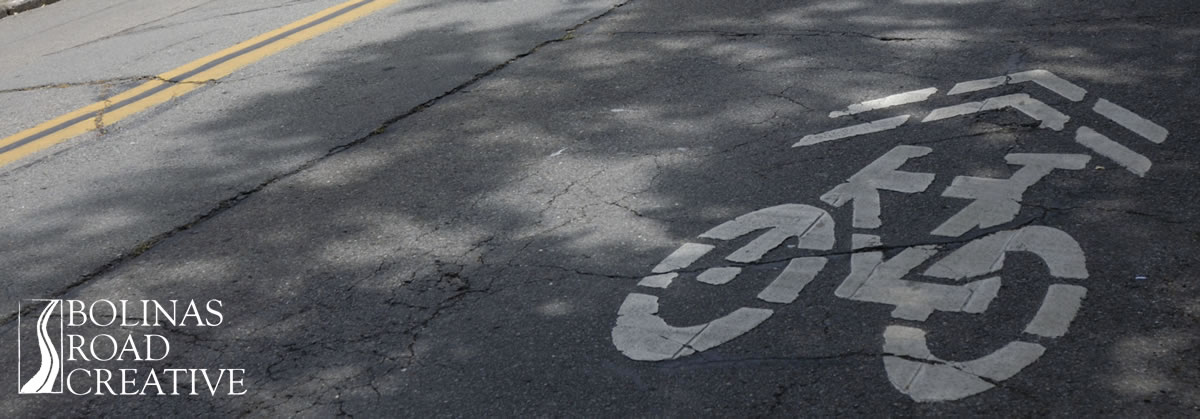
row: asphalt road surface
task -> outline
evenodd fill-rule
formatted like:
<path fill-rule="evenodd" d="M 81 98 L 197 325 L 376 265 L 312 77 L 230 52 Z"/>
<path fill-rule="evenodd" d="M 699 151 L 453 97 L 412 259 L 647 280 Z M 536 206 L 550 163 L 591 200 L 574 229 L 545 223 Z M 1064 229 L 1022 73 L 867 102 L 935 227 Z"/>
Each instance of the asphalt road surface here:
<path fill-rule="evenodd" d="M 70 0 L 0 19 L 0 355 L 2 416 L 669 416 L 1200 416 L 1200 211 L 1197 154 L 1200 135 L 1200 5 L 1187 1 L 820 1 L 522 0 L 500 1 Z"/>

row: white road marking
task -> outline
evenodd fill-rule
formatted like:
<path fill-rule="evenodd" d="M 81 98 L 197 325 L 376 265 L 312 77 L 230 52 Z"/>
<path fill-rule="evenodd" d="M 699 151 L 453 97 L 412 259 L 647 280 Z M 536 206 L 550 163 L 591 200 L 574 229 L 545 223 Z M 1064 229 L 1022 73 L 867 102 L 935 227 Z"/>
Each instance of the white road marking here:
<path fill-rule="evenodd" d="M 1013 94 L 986 99 L 981 102 L 972 102 L 933 110 L 922 122 L 929 122 L 986 111 L 997 110 L 1011 107 L 1041 122 L 1040 127 L 1061 131 L 1070 117 L 1047 105 L 1042 101 L 1032 98 L 1027 94 Z"/>
<path fill-rule="evenodd" d="M 909 121 L 910 115 L 904 115 L 832 130 L 816 134 L 811 134 L 801 138 L 799 142 L 795 143 L 792 147 L 797 147 L 808 146 L 829 141 L 842 139 L 890 130 L 898 127 Z"/>
<path fill-rule="evenodd" d="M 834 220 L 829 214 L 824 212 L 817 220 L 809 230 L 799 237 L 800 243 L 799 247 L 803 249 L 818 250 L 831 250 L 836 240 L 834 230 Z"/>
<path fill-rule="evenodd" d="M 678 249 L 669 255 L 656 266 L 652 269 L 652 273 L 664 273 L 686 268 L 709 252 L 714 249 L 714 246 L 702 244 L 690 243 L 685 243 Z"/>
<path fill-rule="evenodd" d="M 792 259 L 780 275 L 766 288 L 758 294 L 757 298 L 772 303 L 789 304 L 795 301 L 804 287 L 812 281 L 825 266 L 827 259 L 819 257 L 809 257 Z"/>
<path fill-rule="evenodd" d="M 836 111 L 829 114 L 830 118 L 852 115 L 864 112 L 924 101 L 939 90 L 933 87 L 924 89 L 897 94 L 878 99 L 861 102 L 851 105 L 844 111 Z"/>
<path fill-rule="evenodd" d="M 708 350 L 744 334 L 758 325 L 773 314 L 773 310 L 763 309 L 741 308 L 728 315 L 713 321 L 704 329 L 687 346 L 697 351 Z"/>
<path fill-rule="evenodd" d="M 931 364 L 890 356 L 884 356 L 884 365 L 890 382 L 898 390 L 918 402 L 928 402 L 957 400 L 989 390 L 995 386 L 978 377 L 947 365 Z"/>
<path fill-rule="evenodd" d="M 718 346 L 752 329 L 772 315 L 774 311 L 765 309 L 741 308 L 725 316 L 704 324 L 686 327 L 677 327 L 669 325 L 660 317 L 655 314 L 659 311 L 658 298 L 650 295 L 630 293 L 619 309 L 616 327 L 612 329 L 612 338 L 615 346 L 629 358 L 642 361 L 659 361 L 683 357 Z"/>
<path fill-rule="evenodd" d="M 1076 316 L 1087 291 L 1083 286 L 1056 284 L 1050 286 L 1045 298 L 1033 320 L 1027 326 L 1023 332 L 1041 336 L 1056 338 L 1065 335 L 1071 323 Z"/>
<path fill-rule="evenodd" d="M 894 148 L 852 176 L 847 181 L 821 196 L 821 200 L 836 207 L 840 207 L 850 201 L 854 201 L 854 211 L 853 226 L 857 228 L 877 228 L 882 226 L 879 189 L 905 193 L 916 193 L 925 191 L 935 178 L 933 173 L 916 173 L 897 170 L 910 159 L 927 155 L 933 150 L 927 147 L 909 146 L 902 145 Z"/>
<path fill-rule="evenodd" d="M 972 293 L 969 298 L 962 308 L 963 312 L 979 314 L 980 313 L 985 313 L 991 302 L 998 296 L 999 290 L 1002 284 L 1000 277 L 993 277 L 978 281 L 972 282 L 965 285 Z"/>
<path fill-rule="evenodd" d="M 924 321 L 935 311 L 982 313 L 998 293 L 1001 283 L 998 276 L 960 286 L 902 280 L 905 275 L 937 253 L 936 246 L 920 246 L 906 249 L 891 259 L 883 261 L 881 252 L 865 252 L 852 254 L 852 271 L 834 294 L 851 300 L 887 304 L 896 306 L 891 315 L 895 318 L 917 321 Z"/>
<path fill-rule="evenodd" d="M 947 197 L 969 199 L 975 200 L 958 213 L 948 219 L 930 234 L 941 236 L 957 237 L 977 227 L 986 228 L 1003 224 L 1012 221 L 1021 209 L 1020 202 L 1025 191 L 1055 169 L 1078 170 L 1084 168 L 1090 159 L 1089 155 L 1075 154 L 1011 154 L 1005 157 L 1009 164 L 1024 165 L 1009 179 L 996 179 L 961 176 L 955 178 L 951 185 L 941 195 Z"/>
<path fill-rule="evenodd" d="M 677 273 L 668 273 L 666 274 L 652 275 L 643 278 L 637 285 L 639 286 L 655 288 L 667 288 L 678 275 Z"/>
<path fill-rule="evenodd" d="M 991 379 L 997 381 L 1003 381 L 1017 374 L 1021 370 L 1034 362 L 1044 354 L 1045 347 L 1038 344 L 1020 341 L 1014 341 L 999 350 L 976 360 L 968 362 L 956 363 L 957 368 L 974 375 Z"/>
<path fill-rule="evenodd" d="M 715 285 L 722 285 L 727 283 L 734 279 L 741 271 L 741 268 L 733 267 L 721 267 L 717 268 L 711 268 L 698 275 L 696 279 L 700 282 Z"/>
<path fill-rule="evenodd" d="M 1163 143 L 1169 134 L 1169 131 L 1163 127 L 1136 114 L 1120 106 L 1101 98 L 1095 105 L 1093 109 L 1096 112 L 1112 120 L 1120 125 L 1157 144 Z"/>
<path fill-rule="evenodd" d="M 902 326 L 889 326 L 884 333 L 884 353 L 895 356 L 884 356 L 884 364 L 889 380 L 896 389 L 917 401 L 933 401 L 956 400 L 991 389 L 993 385 L 973 375 L 948 365 L 929 351 L 924 330 Z M 926 360 L 931 362 L 916 361 L 912 359 Z"/>
<path fill-rule="evenodd" d="M 1112 160 L 1142 178 L 1150 170 L 1152 163 L 1148 158 L 1116 142 L 1086 126 L 1082 126 L 1077 130 L 1075 141 L 1085 146 L 1099 154 Z"/>
<path fill-rule="evenodd" d="M 881 284 L 896 281 L 937 253 L 936 246 L 919 246 L 904 249 L 901 253 L 888 260 L 883 260 L 883 252 L 859 252 L 851 255 L 851 272 L 834 293 L 838 297 L 861 301 L 882 302 L 877 300 L 891 296 Z"/>
<path fill-rule="evenodd" d="M 961 399 L 990 389 L 994 386 L 983 378 L 999 382 L 1010 378 L 1042 356 L 1046 349 L 1041 345 L 1019 341 L 1014 341 L 986 356 L 967 362 L 948 362 L 933 355 L 928 348 L 925 332 L 920 329 L 901 326 L 890 326 L 884 332 L 885 342 L 883 350 L 885 354 L 897 355 L 884 357 L 885 369 L 893 386 L 916 401 L 945 401 Z"/>
<path fill-rule="evenodd" d="M 942 311 L 959 312 L 972 293 L 964 287 L 957 287 L 938 284 L 893 279 L 891 280 L 870 280 L 852 296 L 851 300 L 889 304 L 896 306 L 890 315 L 894 318 L 915 321 L 925 321 L 935 310 Z"/>
<path fill-rule="evenodd" d="M 951 90 L 947 92 L 947 95 L 955 95 L 983 90 L 998 87 L 1007 84 L 1010 79 L 1006 76 L 1000 76 L 991 78 L 968 81 L 957 83 Z"/>
<path fill-rule="evenodd" d="M 695 352 L 687 352 L 686 343 L 692 340 L 706 325 L 701 325 L 682 328 L 672 327 L 654 314 L 658 311 L 657 297 L 643 294 L 631 293 L 620 307 L 616 325 L 612 331 L 612 338 L 616 347 L 630 359 L 645 361 L 654 361 L 665 360 L 688 355 Z"/>
<path fill-rule="evenodd" d="M 973 240 L 935 263 L 922 274 L 928 276 L 958 280 L 991 274 L 1002 270 L 1007 252 L 1032 252 L 1045 262 L 1052 276 L 1061 278 L 1084 279 L 1088 278 L 1083 250 L 1073 238 L 1060 230 L 1043 226 L 1028 226 L 1017 230 L 1003 231 Z"/>
<path fill-rule="evenodd" d="M 857 250 L 874 247 L 882 246 L 882 241 L 880 237 L 876 235 L 856 234 L 852 234 L 852 250 Z"/>
<path fill-rule="evenodd" d="M 835 291 L 835 296 L 842 298 L 849 298 L 859 290 L 878 266 L 883 263 L 882 252 L 876 251 L 872 252 L 856 252 L 851 255 L 851 271 Z M 855 234 L 852 238 L 855 249 L 869 246 L 880 241 L 879 236 Z"/>
<path fill-rule="evenodd" d="M 992 78 L 958 83 L 946 95 L 954 95 L 993 88 L 1008 84 L 1013 84 L 1032 81 L 1057 94 L 1075 102 L 1081 101 L 1087 94 L 1086 90 L 1066 80 L 1059 77 L 1048 71 L 1039 69 Z"/>
<path fill-rule="evenodd" d="M 851 255 L 851 271 L 835 291 L 835 296 L 842 298 L 848 298 L 858 291 L 868 279 L 870 275 L 882 262 L 882 252 L 858 252 Z M 855 234 L 852 237 L 852 248 L 856 250 L 883 245 L 878 235 Z"/>
<path fill-rule="evenodd" d="M 864 251 L 883 245 L 879 235 L 852 234 L 851 272 L 834 293 L 841 298 L 894 305 L 892 317 L 924 322 L 933 311 L 984 313 L 999 294 L 1002 278 L 996 275 L 959 286 L 903 280 L 910 272 L 937 254 L 939 246 L 914 246 L 885 261 L 882 251 Z M 993 388 L 996 382 L 1010 378 L 1045 354 L 1045 346 L 1016 340 L 983 357 L 963 362 L 944 361 L 929 351 L 924 330 L 892 325 L 884 333 L 884 364 L 891 384 L 917 401 L 941 401 L 961 399 Z M 612 335 L 615 346 L 631 359 L 652 361 L 681 358 L 719 345 L 752 330 L 772 315 L 773 310 L 742 308 L 702 325 L 673 327 L 658 316 L 658 297 L 631 293 L 622 305 Z M 1053 277 L 1083 279 L 1088 277 L 1083 250 L 1070 235 L 1050 227 L 1032 226 L 985 236 L 960 247 L 925 270 L 924 275 L 963 281 L 1001 271 L 1008 252 L 1030 252 L 1040 257 Z M 1079 154 L 1009 154 L 1007 163 L 1021 166 L 1008 180 L 958 176 L 941 196 L 974 200 L 931 233 L 957 237 L 975 228 L 986 228 L 1012 221 L 1019 212 L 1024 192 L 1056 169 L 1081 170 L 1091 157 Z M 823 210 L 806 205 L 786 204 L 751 212 L 707 231 L 701 238 L 732 240 L 763 229 L 762 234 L 725 258 L 731 262 L 756 262 L 794 236 L 799 240 L 794 247 L 816 250 L 832 250 L 835 239 L 833 218 Z M 927 190 L 936 174 L 898 171 L 910 159 L 931 153 L 927 147 L 898 146 L 822 196 L 823 201 L 838 208 L 854 200 L 854 228 L 880 228 L 880 189 L 913 194 Z M 1040 121 L 1042 128 L 1063 130 L 1070 117 L 1026 94 L 1013 94 L 933 110 L 922 123 L 1010 107 Z M 1079 285 L 1051 285 L 1040 308 L 1024 332 L 1045 337 L 1063 337 L 1077 314 L 1087 290 Z M 828 263 L 823 257 L 792 258 L 781 273 L 756 298 L 775 304 L 792 304 Z M 1087 91 L 1042 69 L 958 84 L 948 93 L 952 95 L 1032 81 L 1072 101 L 1082 101 Z M 1076 130 L 1076 141 L 1141 176 L 1151 168 L 1150 160 L 1086 126 Z M 653 269 L 654 274 L 641 279 L 640 286 L 666 288 L 679 274 L 672 272 L 690 266 L 715 247 L 687 242 Z M 1093 110 L 1155 143 L 1163 143 L 1169 134 L 1166 129 L 1102 98 Z M 908 114 L 803 137 L 793 148 L 893 129 L 909 121 Z M 828 115 L 833 118 L 927 100 L 939 90 L 928 88 L 858 103 Z M 742 267 L 710 268 L 696 277 L 701 282 L 722 286 L 739 276 Z"/>
<path fill-rule="evenodd" d="M 921 122 L 928 122 L 977 113 L 983 111 L 984 102 L 968 102 L 960 104 L 935 109 L 928 114 Z"/>
<path fill-rule="evenodd" d="M 798 237 L 798 248 L 814 250 L 831 250 L 834 244 L 833 220 L 825 211 L 811 206 L 796 204 L 786 204 L 755 211 L 738 217 L 711 229 L 699 237 L 723 240 L 732 240 L 758 230 L 769 229 L 756 239 L 729 255 L 725 259 L 733 262 L 748 263 L 756 261 L 791 237 Z"/>
<path fill-rule="evenodd" d="M 884 342 L 883 353 L 930 361 L 942 361 L 931 353 L 927 345 L 926 333 L 924 330 L 917 328 L 893 325 L 886 328 L 884 332 Z"/>

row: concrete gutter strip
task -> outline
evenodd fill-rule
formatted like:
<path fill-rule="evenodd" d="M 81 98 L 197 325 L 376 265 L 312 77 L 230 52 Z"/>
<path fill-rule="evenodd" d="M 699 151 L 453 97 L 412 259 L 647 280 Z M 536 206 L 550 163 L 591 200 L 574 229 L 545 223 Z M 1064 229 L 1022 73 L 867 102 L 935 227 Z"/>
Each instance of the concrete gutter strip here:
<path fill-rule="evenodd" d="M 58 0 L 0 0 L 0 18 L 26 11 L 57 2 Z"/>

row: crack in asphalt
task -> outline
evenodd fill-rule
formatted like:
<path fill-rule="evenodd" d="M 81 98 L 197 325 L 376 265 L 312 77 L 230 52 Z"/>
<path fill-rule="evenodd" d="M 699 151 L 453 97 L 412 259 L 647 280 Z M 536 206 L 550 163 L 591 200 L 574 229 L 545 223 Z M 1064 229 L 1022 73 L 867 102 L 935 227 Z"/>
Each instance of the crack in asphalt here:
<path fill-rule="evenodd" d="M 108 87 L 114 84 L 136 82 L 157 81 L 174 84 L 213 84 L 220 83 L 220 80 L 215 79 L 203 80 L 182 80 L 170 79 L 155 75 L 150 75 L 146 76 L 132 76 L 90 81 L 78 82 L 50 83 L 32 86 L 0 90 L 0 94 L 26 92 L 42 90 L 62 89 L 75 87 L 98 86 Z"/>
<path fill-rule="evenodd" d="M 624 197 L 611 202 L 606 202 L 607 205 L 613 206 L 624 210 L 632 214 L 637 217 L 642 218 L 648 218 L 639 211 L 620 202 L 625 199 Z"/>
<path fill-rule="evenodd" d="M 1038 26 L 1057 25 L 1075 23 L 1119 22 L 1124 21 L 1163 20 L 1165 19 L 1200 15 L 1200 11 L 1190 11 L 1166 15 L 1144 15 L 1124 16 L 1102 17 L 1084 17 L 1078 18 L 1068 17 L 1064 17 L 1049 19 L 1037 19 L 1026 24 L 1027 27 Z"/>
<path fill-rule="evenodd" d="M 1100 207 L 1050 207 L 1035 203 L 1023 202 L 1022 205 L 1038 208 L 1048 212 L 1062 212 L 1064 213 L 1083 210 L 1084 211 L 1096 211 L 1123 214 L 1139 217 L 1149 218 L 1154 221 L 1169 224 L 1177 224 L 1181 225 L 1189 223 L 1187 220 L 1174 219 L 1165 214 L 1158 214 L 1129 209 L 1123 209 Z"/>
<path fill-rule="evenodd" d="M 817 109 L 794 98 L 787 94 L 787 92 L 798 87 L 794 84 L 793 84 L 776 93 L 768 93 L 768 96 L 778 98 L 789 102 L 801 108 L 806 111 L 814 111 Z"/>
<path fill-rule="evenodd" d="M 640 275 L 635 276 L 584 271 L 579 269 L 547 264 L 521 264 L 512 262 L 502 265 L 512 268 L 528 268 L 549 269 L 556 270 L 582 276 L 624 280 L 634 280 L 641 279 L 644 277 Z"/>
<path fill-rule="evenodd" d="M 994 379 L 974 373 L 963 368 L 963 362 L 955 361 L 949 361 L 938 359 L 929 359 L 919 358 L 907 355 L 897 354 L 884 352 L 878 355 L 897 358 L 909 361 L 935 366 L 946 366 L 958 371 L 979 379 L 995 387 L 1007 390 L 1028 400 L 1039 400 L 1036 396 L 1029 392 L 1004 384 L 1004 380 L 998 380 Z M 918 377 L 914 375 L 913 377 L 914 381 Z"/>
<path fill-rule="evenodd" d="M 487 293 L 490 289 L 490 284 L 485 288 L 471 288 L 470 281 L 461 275 L 462 266 L 459 271 L 452 273 L 443 273 L 443 279 L 448 278 L 444 275 L 451 275 L 451 278 L 461 279 L 462 283 L 458 287 L 457 291 L 442 300 L 425 318 L 403 331 L 402 334 L 409 336 L 410 341 L 406 347 L 407 356 L 402 364 L 396 367 L 407 368 L 416 364 L 417 360 L 416 346 L 421 338 L 421 332 L 429 327 L 432 322 L 441 317 L 444 312 L 453 308 L 465 299 L 468 295 L 476 293 Z"/>
<path fill-rule="evenodd" d="M 664 363 L 651 365 L 651 368 L 663 370 L 675 370 L 713 366 L 740 365 L 738 364 L 779 362 L 788 363 L 805 363 L 817 361 L 824 361 L 857 358 L 873 358 L 888 355 L 880 352 L 851 351 L 842 353 L 819 355 L 787 357 L 751 357 L 743 358 L 721 359 L 686 358 Z"/>
<path fill-rule="evenodd" d="M 143 32 L 137 29 L 155 22 L 167 19 L 203 6 L 206 4 L 198 4 L 193 6 L 166 16 L 145 22 L 139 24 L 102 37 L 78 44 L 42 55 L 44 57 L 51 56 L 77 48 L 89 45 L 111 39 L 140 32 Z M 145 29 L 147 30 L 165 28 L 165 24 Z"/>
<path fill-rule="evenodd" d="M 927 41 L 944 42 L 991 44 L 1000 43 L 1016 43 L 1020 41 L 1005 40 L 981 41 L 977 40 L 929 37 L 908 37 L 877 35 L 858 31 L 820 30 L 814 29 L 790 32 L 745 32 L 710 30 L 647 31 L 620 31 L 610 32 L 611 35 L 639 35 L 662 36 L 693 35 L 707 35 L 731 38 L 778 37 L 796 38 L 813 37 L 842 37 L 871 39 L 882 42 L 923 42 Z"/>
<path fill-rule="evenodd" d="M 155 19 L 140 23 L 111 34 L 42 55 L 44 57 L 55 55 L 78 48 L 104 41 L 120 37 L 138 34 L 174 26 L 180 26 L 215 19 L 266 10 L 288 7 L 307 2 L 297 1 L 293 1 L 279 5 L 246 10 L 207 17 L 200 19 L 167 24 L 151 25 L 151 24 L 172 18 L 182 14 L 207 5 L 205 2 Z M 182 42 L 186 42 L 199 38 L 194 37 Z"/>
<path fill-rule="evenodd" d="M 202 20 L 196 20 L 179 23 L 183 24 L 199 22 L 204 20 L 235 16 L 244 14 L 253 13 L 261 11 L 272 10 L 298 5 L 299 4 L 310 3 L 314 0 L 305 1 L 295 0 L 283 4 L 272 6 L 262 7 L 233 12 L 207 17 Z"/>
<path fill-rule="evenodd" d="M 50 83 L 39 85 L 17 88 L 6 89 L 0 90 L 0 94 L 32 91 L 48 89 L 59 89 L 75 87 L 90 86 L 99 86 L 112 84 L 139 81 L 144 81 L 152 78 L 155 76 L 131 76 L 100 80 L 80 82 Z"/>

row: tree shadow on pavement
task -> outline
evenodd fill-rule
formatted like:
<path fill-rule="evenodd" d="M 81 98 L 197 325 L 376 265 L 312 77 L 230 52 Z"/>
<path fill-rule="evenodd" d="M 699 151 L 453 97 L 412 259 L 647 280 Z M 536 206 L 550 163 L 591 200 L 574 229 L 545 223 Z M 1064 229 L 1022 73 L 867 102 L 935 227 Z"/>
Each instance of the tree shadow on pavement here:
<path fill-rule="evenodd" d="M 513 32 L 546 28 L 449 26 L 412 30 L 387 41 L 335 53 L 288 76 L 304 79 L 303 87 L 262 96 L 179 131 L 204 134 L 224 160 L 187 169 L 197 183 L 216 182 L 258 162 L 286 159 L 315 140 L 335 136 L 344 145 L 298 173 L 285 175 L 72 293 L 97 298 L 217 298 L 226 302 L 228 327 L 171 331 L 181 342 L 176 364 L 247 368 L 249 395 L 236 398 L 7 399 L 3 404 L 28 413 L 52 413 L 63 401 L 83 411 L 230 415 L 515 415 L 579 412 L 589 415 L 707 415 L 876 413 L 886 411 L 921 415 L 996 414 L 1003 405 L 1027 406 L 1030 413 L 1177 414 L 1200 405 L 1194 361 L 1200 294 L 1182 275 L 1194 267 L 1200 234 L 1187 221 L 1200 209 L 1188 196 L 1197 169 L 1187 134 L 1200 132 L 1194 116 L 1197 10 L 1171 1 L 1113 9 L 1104 2 L 890 2 L 634 1 L 467 84 L 434 76 L 445 69 L 480 67 L 495 50 L 514 50 Z M 1177 132 L 1166 144 L 1138 146 L 1157 166 L 1141 179 L 1096 156 L 1086 172 L 1056 173 L 1030 192 L 1016 221 L 1060 228 L 1076 237 L 1089 256 L 1088 300 L 1067 338 L 1047 341 L 1047 356 L 997 389 L 956 403 L 918 404 L 890 387 L 878 357 L 890 307 L 833 299 L 837 267 L 760 329 L 693 359 L 656 364 L 631 362 L 613 348 L 609 333 L 623 299 L 663 256 L 713 226 L 759 208 L 793 202 L 821 206 L 818 197 L 897 144 L 927 144 L 936 153 L 907 170 L 939 173 L 930 190 L 912 197 L 883 195 L 886 243 L 922 243 L 928 230 L 967 202 L 938 196 L 956 175 L 1007 177 L 1003 155 L 1015 152 L 1085 152 L 1064 132 L 1041 131 L 1019 116 L 987 114 L 926 131 L 911 124 L 891 134 L 792 149 L 799 137 L 849 124 L 826 115 L 855 102 L 932 86 L 946 91 L 956 82 L 1044 68 L 1132 109 Z M 731 284 L 729 294 L 683 283 L 662 298 L 704 295 L 703 302 L 663 316 L 694 322 L 750 303 L 756 289 Z M 1024 324 L 1006 314 L 962 322 L 935 317 L 931 323 L 949 328 L 937 347 L 962 355 L 977 343 L 993 349 L 1007 340 L 986 336 L 967 343 L 953 341 L 988 329 L 987 321 Z M 427 80 L 446 85 L 447 96 L 425 105 L 405 94 L 409 84 Z M 481 2 L 445 2 L 422 9 L 397 9 L 393 14 L 471 10 Z M 95 203 L 147 202 L 125 212 L 155 212 L 144 198 L 97 196 Z M 1046 282 L 1037 287 L 1001 298 L 1039 298 Z M 1054 100 L 1032 86 L 1009 86 L 1005 89 Z M 458 44 L 416 63 L 410 55 Z M 848 250 L 849 228 L 842 229 L 836 249 Z M 850 226 L 846 208 L 834 215 L 839 226 Z M 920 116 L 929 107 L 900 108 Z"/>

